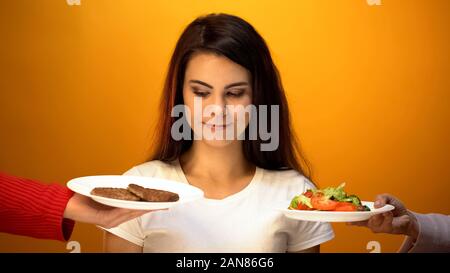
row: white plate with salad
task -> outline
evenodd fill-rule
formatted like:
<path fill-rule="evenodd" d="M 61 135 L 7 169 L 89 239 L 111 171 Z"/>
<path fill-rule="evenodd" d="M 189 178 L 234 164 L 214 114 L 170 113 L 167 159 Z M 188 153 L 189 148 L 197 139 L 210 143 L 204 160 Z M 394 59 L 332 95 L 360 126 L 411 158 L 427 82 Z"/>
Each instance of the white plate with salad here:
<path fill-rule="evenodd" d="M 394 206 L 390 205 L 386 205 L 380 208 L 375 208 L 373 202 L 361 201 L 359 197 L 353 194 L 349 196 L 344 190 L 345 182 L 337 187 L 329 187 L 322 189 L 318 189 L 308 190 L 279 205 L 278 208 L 286 217 L 297 220 L 323 222 L 353 222 L 366 220 L 375 215 L 393 210 Z"/>

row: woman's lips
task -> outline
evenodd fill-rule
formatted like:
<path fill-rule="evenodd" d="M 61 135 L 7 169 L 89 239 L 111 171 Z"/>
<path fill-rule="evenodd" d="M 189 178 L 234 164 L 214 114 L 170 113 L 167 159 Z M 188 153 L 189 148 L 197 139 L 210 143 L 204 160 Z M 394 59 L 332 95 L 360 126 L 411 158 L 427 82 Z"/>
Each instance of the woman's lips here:
<path fill-rule="evenodd" d="M 227 124 L 223 125 L 213 124 L 203 123 L 203 125 L 210 129 L 223 129 L 231 125 L 232 123 Z"/>

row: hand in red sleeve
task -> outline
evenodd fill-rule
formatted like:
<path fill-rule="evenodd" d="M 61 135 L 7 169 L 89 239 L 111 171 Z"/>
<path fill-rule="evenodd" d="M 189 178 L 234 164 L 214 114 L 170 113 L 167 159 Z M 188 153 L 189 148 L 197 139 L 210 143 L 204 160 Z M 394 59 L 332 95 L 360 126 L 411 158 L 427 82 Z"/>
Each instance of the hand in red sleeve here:
<path fill-rule="evenodd" d="M 64 217 L 75 221 L 93 224 L 101 226 L 105 228 L 111 228 L 149 212 L 148 210 L 137 210 L 118 208 L 110 207 L 96 202 L 85 196 L 75 193 L 68 203 L 64 212 Z"/>

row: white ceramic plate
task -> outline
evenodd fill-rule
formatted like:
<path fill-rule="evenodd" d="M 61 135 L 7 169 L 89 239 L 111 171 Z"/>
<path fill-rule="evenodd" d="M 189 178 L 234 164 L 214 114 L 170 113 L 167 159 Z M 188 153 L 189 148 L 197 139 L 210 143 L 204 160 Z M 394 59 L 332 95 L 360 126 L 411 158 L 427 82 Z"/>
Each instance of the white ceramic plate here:
<path fill-rule="evenodd" d="M 91 176 L 81 177 L 70 180 L 67 184 L 68 188 L 75 192 L 89 197 L 98 202 L 109 206 L 123 208 L 145 210 L 165 209 L 177 205 L 197 200 L 203 198 L 204 194 L 202 190 L 187 184 L 180 182 L 173 181 L 149 177 L 118 175 L 101 175 L 99 176 Z M 173 192 L 179 194 L 179 200 L 175 202 L 156 202 L 132 201 L 122 200 L 97 196 L 90 194 L 91 190 L 98 187 L 127 188 L 128 185 L 133 183 L 143 187 Z"/>
<path fill-rule="evenodd" d="M 289 210 L 288 208 L 291 201 L 287 201 L 276 207 L 287 217 L 293 219 L 306 221 L 325 222 L 350 222 L 363 221 L 368 219 L 374 215 L 383 213 L 394 209 L 394 206 L 390 205 L 386 205 L 381 208 L 374 209 L 374 203 L 370 202 L 362 201 L 362 205 L 367 205 L 372 211 L 356 211 L 352 212 L 342 211 L 318 211 L 296 210 Z"/>

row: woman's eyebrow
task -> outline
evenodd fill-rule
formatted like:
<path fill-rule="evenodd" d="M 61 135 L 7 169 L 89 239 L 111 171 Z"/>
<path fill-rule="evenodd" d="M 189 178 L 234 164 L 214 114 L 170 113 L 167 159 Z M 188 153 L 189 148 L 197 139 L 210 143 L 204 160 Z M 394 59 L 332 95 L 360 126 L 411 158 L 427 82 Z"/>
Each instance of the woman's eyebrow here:
<path fill-rule="evenodd" d="M 192 83 L 196 83 L 207 87 L 211 89 L 213 89 L 213 86 L 210 85 L 202 81 L 198 80 L 191 80 L 188 82 Z"/>
<path fill-rule="evenodd" d="M 225 90 L 226 89 L 233 87 L 239 86 L 243 86 L 250 85 L 246 82 L 238 82 L 230 84 L 229 84 L 225 86 Z"/>

